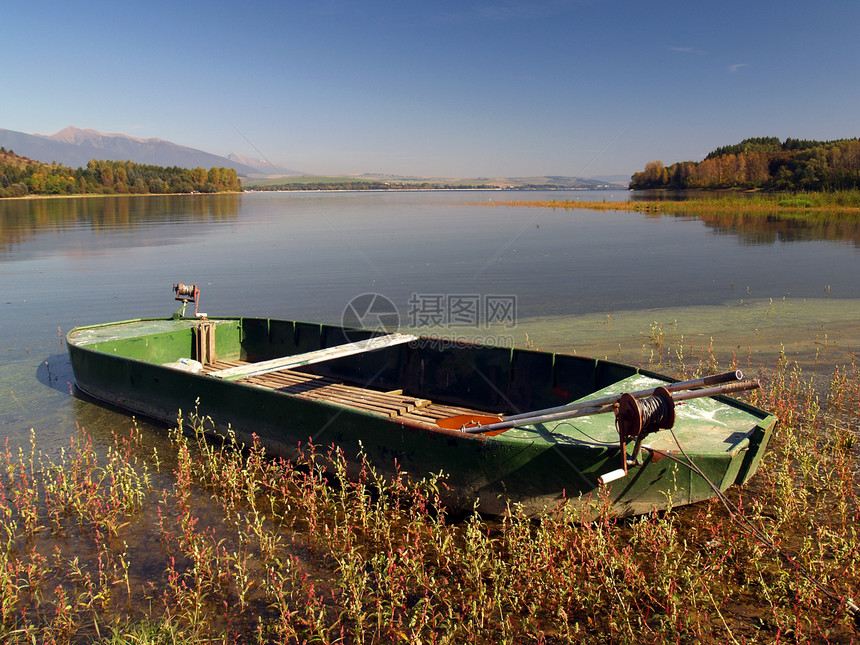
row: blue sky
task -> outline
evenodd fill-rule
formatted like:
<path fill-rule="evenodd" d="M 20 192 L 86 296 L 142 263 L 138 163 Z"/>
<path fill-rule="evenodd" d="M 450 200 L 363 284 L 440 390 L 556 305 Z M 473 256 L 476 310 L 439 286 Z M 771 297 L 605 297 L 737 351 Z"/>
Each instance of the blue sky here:
<path fill-rule="evenodd" d="M 300 171 L 337 174 L 370 172 L 446 177 L 625 174 L 642 169 L 647 161 L 699 160 L 713 148 L 756 136 L 828 139 L 860 136 L 860 2 L 853 0 L 810 2 L 751 0 L 634 2 L 621 0 L 510 0 L 497 2 L 316 0 L 312 2 L 91 2 L 6 0 L 0 24 L 0 128 L 47 135 L 69 126 L 164 139 L 215 153 L 262 157 Z"/>

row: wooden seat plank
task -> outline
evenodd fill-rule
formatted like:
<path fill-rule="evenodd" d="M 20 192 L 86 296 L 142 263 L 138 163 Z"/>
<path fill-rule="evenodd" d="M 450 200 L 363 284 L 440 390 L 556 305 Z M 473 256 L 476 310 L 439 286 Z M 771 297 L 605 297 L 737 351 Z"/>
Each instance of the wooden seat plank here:
<path fill-rule="evenodd" d="M 275 371 L 297 367 L 380 349 L 410 342 L 417 339 L 415 335 L 394 333 L 381 336 L 377 336 L 360 341 L 299 354 L 208 372 L 209 376 L 229 380 L 242 379 Z"/>

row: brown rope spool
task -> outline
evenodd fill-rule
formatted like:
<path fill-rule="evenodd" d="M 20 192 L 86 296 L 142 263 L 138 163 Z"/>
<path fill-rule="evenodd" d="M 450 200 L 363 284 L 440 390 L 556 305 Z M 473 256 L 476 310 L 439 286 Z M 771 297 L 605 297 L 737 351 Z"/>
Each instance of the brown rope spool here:
<path fill-rule="evenodd" d="M 185 298 L 191 299 L 195 297 L 198 292 L 197 285 L 187 285 L 182 283 L 178 283 L 174 285 L 174 291 L 178 299 Z"/>
<path fill-rule="evenodd" d="M 617 403 L 616 414 L 616 424 L 622 444 L 632 438 L 641 438 L 650 433 L 662 429 L 668 429 L 673 427 L 675 422 L 675 409 L 672 394 L 664 387 L 658 387 L 652 396 L 639 399 L 628 393 L 622 394 Z"/>

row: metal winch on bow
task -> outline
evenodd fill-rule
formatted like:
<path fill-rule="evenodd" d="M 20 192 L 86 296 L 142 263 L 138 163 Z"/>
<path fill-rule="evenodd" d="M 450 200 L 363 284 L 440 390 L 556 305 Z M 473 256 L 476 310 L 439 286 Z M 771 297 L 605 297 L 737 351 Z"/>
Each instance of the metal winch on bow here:
<path fill-rule="evenodd" d="M 643 439 L 650 433 L 663 429 L 669 429 L 673 427 L 676 420 L 674 400 L 671 393 L 664 387 L 659 387 L 654 390 L 654 394 L 644 398 L 638 399 L 629 393 L 623 393 L 615 404 L 616 428 L 619 434 L 623 468 L 625 475 L 629 466 L 639 465 L 639 455 Z M 629 441 L 635 439 L 632 457 L 628 458 L 626 454 L 626 446 Z"/>

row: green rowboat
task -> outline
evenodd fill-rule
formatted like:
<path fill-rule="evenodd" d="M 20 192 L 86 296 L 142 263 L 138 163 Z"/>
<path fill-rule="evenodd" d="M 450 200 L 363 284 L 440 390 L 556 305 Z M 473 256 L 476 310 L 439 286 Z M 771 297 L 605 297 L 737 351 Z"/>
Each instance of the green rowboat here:
<path fill-rule="evenodd" d="M 352 464 L 362 451 L 377 470 L 393 475 L 397 466 L 415 480 L 442 472 L 445 503 L 493 514 L 502 513 L 508 504 L 521 504 L 526 512 L 536 516 L 563 501 L 580 506 L 584 518 L 594 514 L 599 503 L 608 503 L 618 517 L 695 502 L 716 494 L 703 475 L 721 490 L 748 480 L 757 468 L 777 419 L 755 407 L 700 387 L 711 383 L 693 383 L 683 392 L 673 391 L 673 379 L 627 365 L 572 355 L 497 347 L 320 324 L 261 318 L 174 317 L 162 319 L 142 319 L 75 328 L 66 337 L 76 384 L 83 392 L 114 405 L 168 423 L 195 409 L 213 421 L 213 432 L 233 431 L 246 443 L 255 435 L 270 454 L 293 457 L 300 445 L 337 446 Z M 605 400 L 596 414 L 593 399 Z M 697 468 L 685 466 L 687 456 Z"/>

